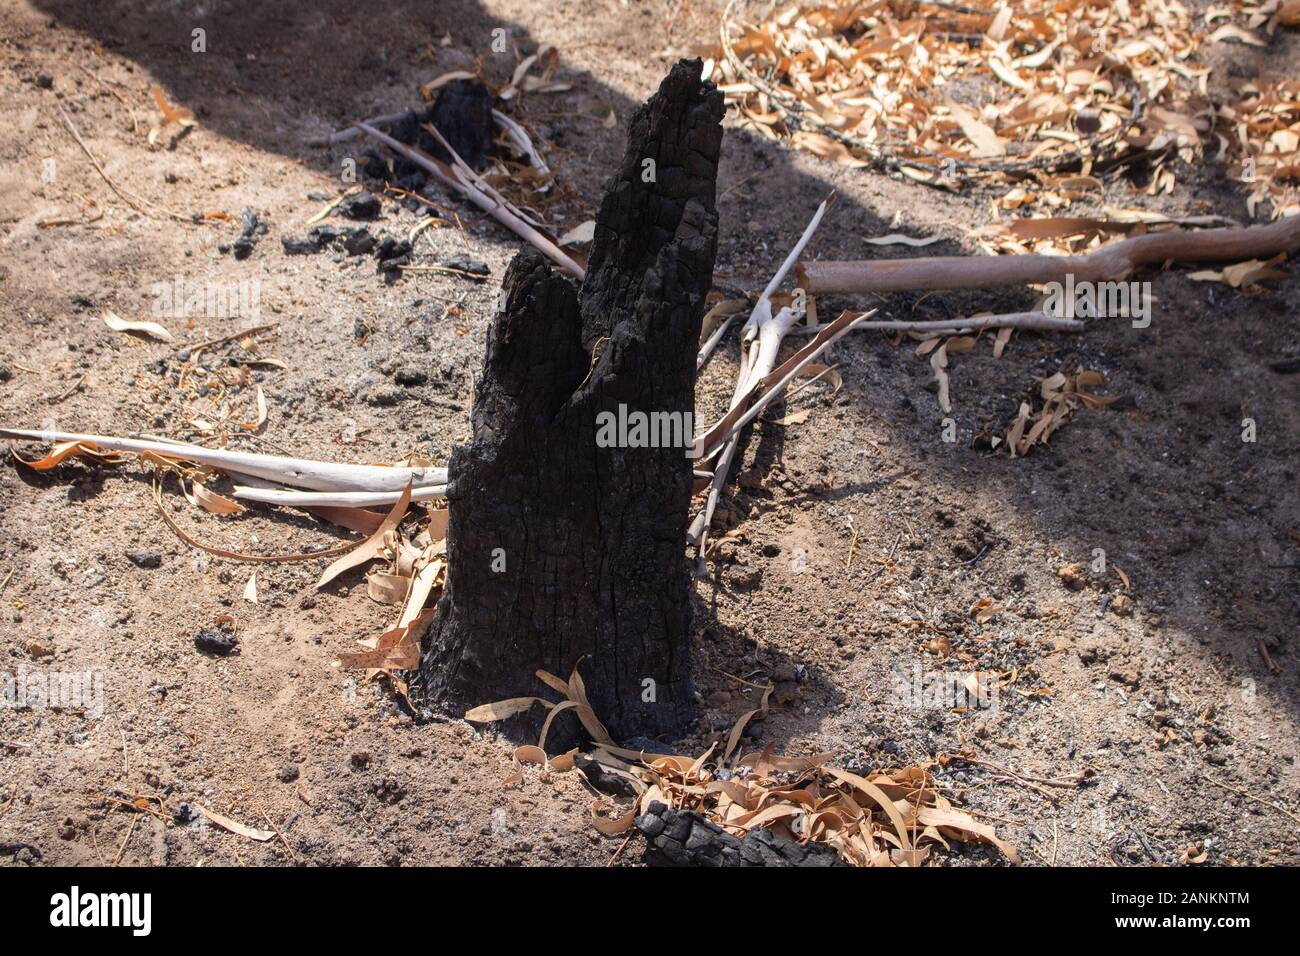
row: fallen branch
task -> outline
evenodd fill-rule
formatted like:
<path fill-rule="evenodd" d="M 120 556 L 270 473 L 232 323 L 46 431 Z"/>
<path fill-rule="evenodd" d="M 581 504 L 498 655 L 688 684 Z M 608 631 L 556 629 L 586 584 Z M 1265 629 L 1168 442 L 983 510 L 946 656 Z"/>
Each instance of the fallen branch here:
<path fill-rule="evenodd" d="M 160 206 L 134 194 L 117 184 L 109 175 L 84 140 L 61 104 L 56 104 L 64 123 L 75 140 L 106 184 L 121 198 L 139 212 L 150 217 L 153 210 L 162 213 L 173 219 L 193 225 L 195 221 L 193 217 L 183 215 Z"/>
<path fill-rule="evenodd" d="M 568 274 L 582 280 L 585 276 L 585 268 L 559 248 L 554 238 L 547 236 L 526 221 L 527 217 L 510 206 L 494 198 L 460 176 L 457 170 L 412 147 L 406 145 L 366 123 L 357 123 L 358 127 L 372 137 L 427 171 L 442 183 L 460 193 L 519 236 L 532 244 Z"/>
<path fill-rule="evenodd" d="M 316 507 L 367 508 L 393 504 L 401 498 L 402 491 L 354 492 L 323 492 L 265 489 L 240 485 L 236 485 L 233 491 L 234 498 L 262 503 L 303 508 Z M 413 488 L 411 496 L 412 501 L 428 500 L 445 497 L 447 488 L 446 483 Z"/>
<path fill-rule="evenodd" d="M 749 394 L 759 396 L 750 403 L 741 402 L 734 405 L 728 413 L 703 436 L 697 440 L 696 447 L 702 451 L 701 458 L 708 459 L 744 427 L 756 418 L 763 409 L 782 393 L 791 380 L 820 353 L 850 331 L 861 326 L 873 312 L 854 314 L 846 312 L 834 322 L 826 326 L 818 337 L 788 358 L 785 362 L 756 382 Z"/>
<path fill-rule="evenodd" d="M 1070 256 L 1026 255 L 931 257 L 860 261 L 825 261 L 800 263 L 798 284 L 812 295 L 955 289 L 985 289 L 1012 285 L 1063 282 L 1068 274 L 1077 282 L 1123 281 L 1142 268 L 1157 267 L 1169 261 L 1186 262 L 1239 261 L 1270 258 L 1282 252 L 1291 254 L 1300 249 L 1300 214 L 1261 226 L 1153 233 L 1122 240 L 1083 255 Z"/>
<path fill-rule="evenodd" d="M 247 475 L 290 486 L 324 492 L 401 492 L 409 482 L 419 489 L 447 485 L 446 468 L 357 465 L 343 464 L 280 456 L 209 449 L 200 446 L 170 441 L 152 441 L 85 434 L 19 429 L 0 429 L 0 438 L 53 442 L 79 442 L 114 451 L 154 454 L 173 459 L 183 459 L 218 468 L 236 475 Z M 311 504 L 327 504 L 323 501 Z"/>
<path fill-rule="evenodd" d="M 954 320 L 934 320 L 918 321 L 896 320 L 867 321 L 854 323 L 853 330 L 885 330 L 928 333 L 934 336 L 954 335 L 995 328 L 1009 328 L 1038 331 L 1082 331 L 1086 324 L 1080 320 L 1060 318 L 1045 312 L 1032 311 L 972 317 Z M 795 334 L 817 333 L 830 328 L 832 323 L 796 329 Z M 863 319 L 874 312 L 861 313 Z"/>
<path fill-rule="evenodd" d="M 541 176 L 550 176 L 551 169 L 537 150 L 525 129 L 509 116 L 493 108 L 492 115 L 494 120 L 506 133 L 511 140 L 529 159 L 530 164 Z M 411 111 L 404 111 L 365 119 L 362 124 L 355 125 L 333 133 L 327 137 L 312 140 L 309 145 L 318 146 L 331 146 L 363 136 L 365 132 L 362 126 L 382 127 L 404 119 Z"/>
<path fill-rule="evenodd" d="M 694 447 L 703 459 L 718 456 L 705 504 L 688 530 L 688 542 L 695 544 L 702 571 L 707 542 L 707 532 L 738 445 L 738 432 L 743 425 L 731 426 L 749 412 L 746 423 L 774 398 L 800 368 L 845 333 L 852 324 L 866 316 L 851 317 L 843 316 L 828 330 L 773 372 L 782 340 L 796 325 L 802 314 L 786 307 L 773 316 L 770 300 L 796 262 L 818 227 L 830 203 L 829 198 L 820 204 L 801 236 L 758 299 L 743 329 L 740 368 L 727 415 L 704 435 L 696 439 Z M 758 402 L 750 404 L 750 400 L 764 388 L 770 389 Z M 781 380 L 774 388 L 770 379 Z M 702 362 L 697 356 L 697 368 Z"/>

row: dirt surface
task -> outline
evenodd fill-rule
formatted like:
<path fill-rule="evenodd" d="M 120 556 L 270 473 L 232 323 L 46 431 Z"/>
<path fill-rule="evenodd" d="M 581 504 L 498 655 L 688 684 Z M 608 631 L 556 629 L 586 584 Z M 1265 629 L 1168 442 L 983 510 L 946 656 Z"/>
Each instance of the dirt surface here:
<path fill-rule="evenodd" d="M 806 422 L 761 425 L 750 438 L 715 533 L 731 530 L 698 582 L 693 667 L 702 717 L 673 744 L 697 753 L 754 703 L 735 677 L 778 680 L 776 703 L 751 740 L 790 754 L 838 748 L 851 769 L 914 764 L 961 752 L 977 760 L 933 768 L 952 797 L 997 824 L 1030 864 L 1139 865 L 1203 857 L 1210 864 L 1298 863 L 1296 619 L 1300 506 L 1292 493 L 1300 438 L 1300 379 L 1272 367 L 1300 350 L 1293 281 L 1248 293 L 1189 280 L 1178 269 L 1155 277 L 1151 328 L 1102 319 L 1078 336 L 1020 334 L 996 361 L 986 339 L 950 367 L 957 441 L 946 442 L 926 360 L 878 333 L 857 333 L 831 351 L 844 387 L 806 387 L 767 419 L 809 408 Z M 416 264 L 473 256 L 492 269 L 489 282 L 428 270 L 389 280 L 370 256 L 284 254 L 280 239 L 303 238 L 360 146 L 313 146 L 333 128 L 417 104 L 417 86 L 446 70 L 475 68 L 501 83 L 515 62 L 489 48 L 499 27 L 526 53 L 552 42 L 568 92 L 535 95 L 511 107 L 556 171 L 561 187 L 546 212 L 562 232 L 592 214 L 602 176 L 622 150 L 624 122 L 677 56 L 715 37 L 718 2 L 390 3 L 362 11 L 350 3 L 3 2 L 0 15 L 0 424 L 115 434 L 139 433 L 336 460 L 392 462 L 418 450 L 442 462 L 468 431 L 468 408 L 499 281 L 518 241 L 477 211 L 449 197 L 415 245 Z M 383 684 L 354 681 L 333 662 L 392 621 L 353 575 L 316 593 L 322 560 L 251 565 L 217 559 L 179 541 L 157 516 L 147 469 L 68 464 L 41 474 L 9 462 L 0 469 L 0 662 L 12 674 L 92 672 L 102 676 L 102 709 L 0 709 L 0 864 L 606 864 L 624 841 L 598 836 L 587 819 L 591 795 L 575 774 L 537 775 L 507 789 L 511 744 L 455 719 L 415 723 Z M 988 193 L 945 194 L 770 144 L 728 125 L 720 184 L 719 288 L 757 292 L 830 190 L 839 200 L 808 253 L 821 259 L 903 254 L 862 241 L 894 230 L 946 238 L 925 252 L 957 254 L 969 230 L 988 222 Z M 1117 404 L 1077 416 L 1022 461 L 971 446 L 984 423 L 1002 432 L 1038 378 L 1082 366 L 1103 372 Z M 260 554 L 318 550 L 349 534 L 304 516 L 258 510 L 222 519 L 191 508 L 171 485 L 165 506 L 189 535 L 218 546 Z M 109 331 L 100 316 L 152 319 L 158 283 L 187 288 L 260 282 L 259 316 L 160 317 L 178 338 L 174 347 Z M 1105 204 L 1245 218 L 1242 196 L 1212 167 L 1180 170 L 1179 189 L 1157 200 L 1143 194 L 1140 171 L 1107 183 Z M 994 712 L 917 706 L 912 682 L 978 668 L 1006 674 Z M 1298 38 L 1279 32 L 1270 50 L 1210 50 L 1217 87 L 1295 74 Z M 891 316 L 929 318 L 1030 307 L 1030 293 L 891 296 L 872 303 Z M 132 813 L 108 799 L 157 794 L 171 813 L 195 804 L 284 836 L 258 843 L 206 825 Z M 736 372 L 734 334 L 700 375 L 700 418 L 725 405 Z M 197 115 L 194 129 L 151 150 L 152 85 Z M 253 354 L 232 343 L 211 348 L 182 387 L 180 348 L 273 321 Z M 240 647 L 228 657 L 199 651 L 193 638 L 222 615 L 235 616 Z M 389 199 L 370 230 L 404 239 L 417 215 Z M 235 256 L 244 208 L 269 225 L 245 258 Z M 992 848 L 955 846 L 939 863 L 996 863 Z M 70 132 L 61 109 L 112 180 L 141 207 L 110 190 Z M 254 420 L 260 385 L 269 417 L 256 434 L 233 425 Z M 1002 608 L 983 622 L 969 612 L 984 597 Z M 190 51 L 194 28 L 206 29 L 207 53 Z M 1256 421 L 1257 441 L 1242 442 L 1243 418 Z M 241 599 L 256 569 L 260 602 Z M 825 300 L 824 316 L 861 302 Z M 617 862 L 639 861 L 638 837 Z M 218 209 L 233 220 L 187 221 Z M 256 356 L 279 365 L 230 364 Z"/>

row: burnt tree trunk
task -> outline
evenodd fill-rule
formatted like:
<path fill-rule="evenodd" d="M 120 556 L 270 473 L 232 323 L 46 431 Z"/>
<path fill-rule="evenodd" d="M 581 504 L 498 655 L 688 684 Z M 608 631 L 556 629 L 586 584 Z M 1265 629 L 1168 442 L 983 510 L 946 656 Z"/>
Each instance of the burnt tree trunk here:
<path fill-rule="evenodd" d="M 690 583 L 684 548 L 693 471 L 689 456 L 696 354 L 705 297 L 710 288 L 716 247 L 715 183 L 721 139 L 722 96 L 701 78 L 699 61 L 679 63 L 631 121 L 627 150 L 617 174 L 605 185 L 587 277 L 580 290 L 531 249 L 516 255 L 503 282 L 502 303 L 489 332 L 486 357 L 472 412 L 473 439 L 450 456 L 448 580 L 422 654 L 421 679 L 430 699 L 459 707 L 538 692 L 537 667 L 566 678 L 578 659 L 593 709 L 614 735 L 655 734 L 678 726 L 689 711 Z M 675 413 L 679 427 L 669 448 L 598 444 L 598 414 L 621 415 L 635 425 L 636 413 Z M 622 438 L 637 441 L 635 426 Z"/>

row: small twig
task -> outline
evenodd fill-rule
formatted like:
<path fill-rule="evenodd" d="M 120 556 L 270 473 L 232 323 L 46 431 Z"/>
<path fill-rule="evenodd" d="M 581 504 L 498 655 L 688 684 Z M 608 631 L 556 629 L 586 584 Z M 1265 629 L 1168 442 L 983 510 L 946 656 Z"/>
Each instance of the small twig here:
<path fill-rule="evenodd" d="M 627 837 L 623 842 L 616 850 L 605 866 L 612 867 L 619 856 L 635 834 L 635 830 L 627 835 Z"/>
<path fill-rule="evenodd" d="M 1300 816 L 1278 804 L 1235 787 L 1203 773 L 1203 778 L 1209 782 L 1274 810 L 1284 815 L 1296 823 L 1300 823 Z"/>
<path fill-rule="evenodd" d="M 257 335 L 263 332 L 278 327 L 278 321 L 258 326 L 255 326 L 227 335 L 192 345 L 178 347 L 178 351 L 188 349 L 192 356 L 200 351 L 235 340 Z"/>
<path fill-rule="evenodd" d="M 264 811 L 262 816 L 268 825 L 274 832 L 294 863 L 297 863 L 297 858 L 295 853 L 281 830 Z"/>
<path fill-rule="evenodd" d="M 50 404 L 56 404 L 60 403 L 69 397 L 78 389 L 85 379 L 88 373 L 83 372 L 72 384 L 69 388 L 58 396 L 47 399 Z"/>
<path fill-rule="evenodd" d="M 118 866 L 131 839 L 140 820 L 140 815 L 133 816 L 131 825 L 111 865 L 114 867 Z"/>
<path fill-rule="evenodd" d="M 163 213 L 172 218 L 190 224 L 196 224 L 194 219 L 161 207 L 133 194 L 116 184 L 108 175 L 104 168 L 87 145 L 61 104 L 55 103 L 67 128 L 101 177 L 117 195 L 142 214 L 149 215 L 151 209 Z"/>
<path fill-rule="evenodd" d="M 701 346 L 697 355 L 696 367 L 698 371 L 705 363 L 725 334 L 737 315 L 733 314 L 725 318 L 714 331 L 706 342 Z"/>
<path fill-rule="evenodd" d="M 995 328 L 1013 328 L 1038 331 L 1082 331 L 1087 325 L 1080 320 L 1061 318 L 1042 311 L 1028 311 L 999 315 L 974 317 L 955 320 L 935 320 L 915 321 L 885 320 L 856 323 L 855 328 L 859 330 L 881 330 L 925 332 L 937 337 L 948 334 L 958 334 Z M 829 324 L 796 328 L 795 334 L 815 333 L 824 330 Z"/>

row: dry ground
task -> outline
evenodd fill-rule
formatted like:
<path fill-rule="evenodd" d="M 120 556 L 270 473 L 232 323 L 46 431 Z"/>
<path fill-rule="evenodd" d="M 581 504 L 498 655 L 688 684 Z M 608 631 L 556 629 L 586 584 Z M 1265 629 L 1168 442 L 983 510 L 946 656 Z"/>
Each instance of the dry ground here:
<path fill-rule="evenodd" d="M 749 678 L 802 676 L 757 732 L 786 752 L 841 748 L 852 766 L 901 765 L 960 751 L 1034 778 L 1094 774 L 1080 789 L 1033 787 L 988 767 L 945 770 L 938 778 L 970 808 L 995 820 L 1030 863 L 1126 865 L 1181 862 L 1190 846 L 1212 863 L 1297 863 L 1297 784 L 1296 569 L 1300 514 L 1294 492 L 1300 380 L 1269 365 L 1300 350 L 1294 282 L 1251 294 L 1190 282 L 1176 271 L 1156 277 L 1152 328 L 1100 321 L 1079 337 L 1021 335 L 998 361 L 983 347 L 952 362 L 957 443 L 943 443 L 927 363 L 876 333 L 859 333 L 834 349 L 844 389 L 806 388 L 788 406 L 813 408 L 807 422 L 755 432 L 725 517 L 737 530 L 698 585 L 696 674 L 704 712 L 681 746 L 699 748 L 750 704 L 723 672 Z M 714 36 L 718 3 L 525 2 L 351 3 L 4 2 L 0 7 L 0 323 L 0 424 L 203 439 L 191 421 L 218 414 L 206 398 L 170 387 L 177 350 L 109 332 L 100 314 L 149 319 L 156 282 L 261 282 L 261 321 L 279 323 L 259 351 L 286 364 L 257 370 L 270 407 L 266 429 L 237 446 L 344 460 L 393 461 L 420 447 L 441 460 L 468 429 L 467 405 L 500 275 L 518 245 L 470 208 L 419 239 L 421 262 L 469 253 L 492 267 L 492 282 L 422 272 L 388 285 L 369 259 L 283 255 L 280 238 L 302 236 L 349 153 L 310 146 L 311 139 L 358 118 L 412 105 L 417 84 L 482 57 L 487 76 L 503 79 L 511 65 L 490 55 L 491 30 L 504 26 L 525 51 L 553 42 L 573 91 L 532 98 L 520 110 L 563 183 L 561 230 L 591 213 L 602 173 L 622 150 L 623 124 L 681 50 Z M 7 670 L 102 672 L 103 715 L 0 708 L 0 862 L 71 864 L 391 863 L 604 864 L 622 842 L 597 836 L 586 819 L 589 796 L 574 774 L 503 788 L 510 745 L 456 720 L 415 725 L 382 685 L 353 683 L 331 663 L 391 618 L 353 579 L 315 594 L 320 563 L 258 565 L 261 604 L 240 600 L 251 567 L 211 558 L 174 538 L 155 513 L 142 470 L 71 465 L 41 476 L 9 462 L 0 471 L 0 655 Z M 757 291 L 831 187 L 841 198 L 810 252 L 825 259 L 871 255 L 862 238 L 895 230 L 946 237 L 929 252 L 959 253 L 966 231 L 987 221 L 987 196 L 944 194 L 828 163 L 730 130 L 724 144 L 718 284 Z M 1003 426 L 1036 378 L 1081 365 L 1103 371 L 1121 404 L 1080 415 L 1043 448 L 1016 462 L 970 447 L 984 419 Z M 962 670 L 926 649 L 943 639 L 979 666 L 1017 673 L 993 716 L 910 709 L 895 688 L 901 676 Z M 328 526 L 264 512 L 220 520 L 183 507 L 176 519 L 201 539 L 248 551 L 306 551 L 340 536 Z M 62 105 L 114 181 L 155 204 L 186 213 L 255 208 L 271 226 L 247 260 L 222 251 L 239 229 L 135 212 L 100 179 L 60 118 Z M 258 827 L 273 819 L 292 848 L 118 811 L 103 794 L 163 794 L 170 808 L 197 802 Z M 1153 202 L 1122 178 L 1106 186 L 1110 204 L 1245 216 L 1240 197 L 1211 170 L 1186 171 L 1178 193 Z M 1279 35 L 1273 49 L 1216 51 L 1216 83 L 1295 74 L 1297 37 Z M 876 303 L 892 315 L 932 318 L 1029 305 L 1026 295 L 891 297 Z M 198 114 L 198 126 L 171 149 L 148 148 L 153 83 Z M 221 660 L 197 652 L 192 636 L 223 613 L 238 617 L 241 653 Z M 700 406 L 714 409 L 731 391 L 735 345 L 731 338 L 701 377 Z M 168 321 L 183 345 L 226 334 L 244 320 Z M 1065 581 L 1058 570 L 1103 548 L 1109 570 Z M 87 225 L 38 226 L 38 219 L 81 216 L 91 196 L 104 216 Z M 415 218 L 389 202 L 380 226 L 402 235 Z M 983 596 L 1006 608 L 982 625 L 967 612 Z M 137 568 L 125 554 L 146 547 L 162 552 L 158 569 Z M 252 417 L 253 382 L 228 397 L 242 418 Z M 944 862 L 993 861 L 988 849 L 957 849 Z M 208 53 L 189 52 L 193 27 L 207 29 Z M 1245 416 L 1258 421 L 1258 442 L 1240 441 Z"/>

